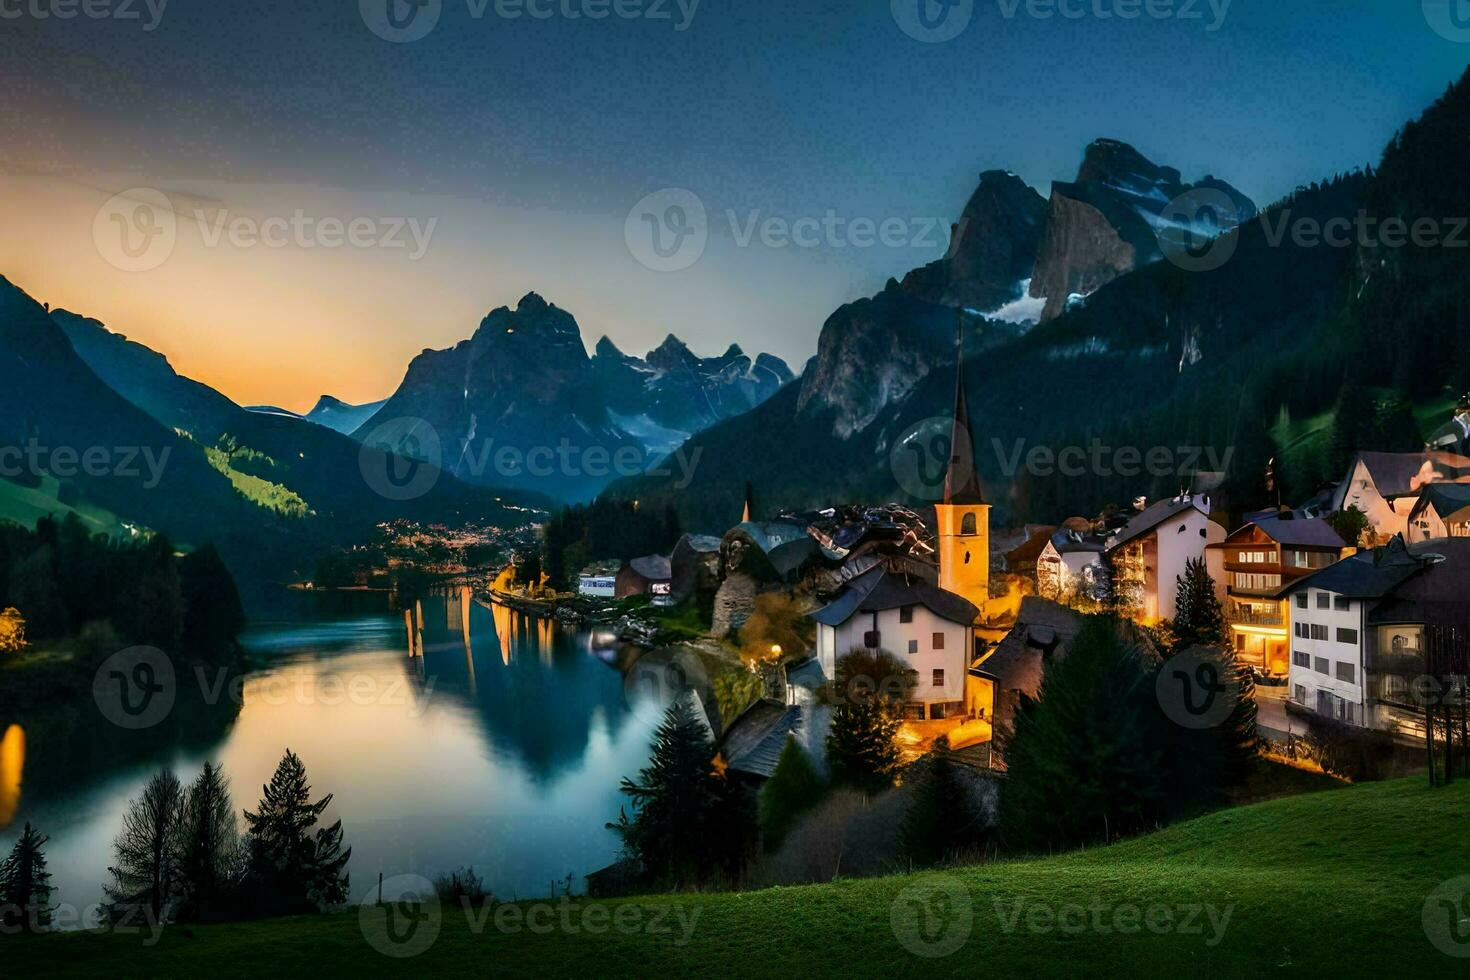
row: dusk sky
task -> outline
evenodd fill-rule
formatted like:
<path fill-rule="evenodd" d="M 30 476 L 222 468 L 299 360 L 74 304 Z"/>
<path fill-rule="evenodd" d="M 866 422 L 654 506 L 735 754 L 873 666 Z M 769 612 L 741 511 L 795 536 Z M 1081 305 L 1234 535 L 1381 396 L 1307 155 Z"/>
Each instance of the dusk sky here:
<path fill-rule="evenodd" d="M 589 348 L 605 333 L 627 352 L 643 353 L 672 331 L 706 355 L 733 343 L 782 355 L 799 371 L 831 311 L 942 253 L 946 231 L 985 168 L 1010 168 L 1041 191 L 1074 175 L 1085 144 L 1101 135 L 1125 140 L 1191 179 L 1213 172 L 1265 205 L 1303 182 L 1376 161 L 1387 139 L 1464 71 L 1470 48 L 1444 18 L 1444 0 L 1233 0 L 1188 0 L 1189 18 L 1100 18 L 1129 0 L 1072 0 L 1082 18 L 1034 17 L 1008 0 L 974 0 L 969 25 L 952 40 L 926 44 L 901 30 L 920 0 L 743 2 L 530 0 L 550 18 L 500 16 L 524 3 L 426 0 L 439 16 L 424 38 L 396 44 L 372 32 L 386 0 L 166 2 L 87 0 L 92 10 L 128 16 L 57 18 L 67 0 L 0 0 L 0 217 L 0 272 L 40 300 L 89 315 L 167 354 L 176 368 L 240 401 L 307 410 L 322 392 L 361 402 L 391 394 L 413 354 L 467 338 L 486 312 L 534 290 L 576 315 Z M 672 187 L 690 191 L 708 214 L 708 247 L 687 269 L 651 270 L 630 247 L 639 200 Z M 158 260 L 120 256 L 105 244 L 114 193 L 161 193 L 177 218 L 172 244 Z M 767 218 L 821 220 L 831 212 L 839 232 L 809 247 L 741 239 Z M 900 221 L 903 240 L 862 247 L 845 232 L 857 219 Z M 249 228 L 300 213 L 305 231 L 278 242 L 251 241 Z M 652 8 L 663 17 L 570 18 L 569 13 Z M 359 244 L 332 246 L 331 222 L 359 224 Z"/>

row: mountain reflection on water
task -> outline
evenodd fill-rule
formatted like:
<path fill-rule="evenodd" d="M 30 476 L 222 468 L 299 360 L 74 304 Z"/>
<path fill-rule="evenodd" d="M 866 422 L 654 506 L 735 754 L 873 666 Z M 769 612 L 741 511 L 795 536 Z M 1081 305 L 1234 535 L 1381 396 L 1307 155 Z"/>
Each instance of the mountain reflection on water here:
<path fill-rule="evenodd" d="M 207 760 L 219 761 L 230 776 L 237 809 L 252 808 L 286 747 L 302 756 L 316 796 L 334 794 L 326 820 L 342 819 L 350 847 L 354 898 L 371 890 L 379 873 L 435 875 L 471 864 L 501 898 L 542 896 L 571 873 L 576 890 L 584 886 L 581 876 L 615 860 L 619 842 L 605 826 L 625 803 L 617 786 L 645 764 L 658 712 L 630 708 L 611 651 L 595 649 L 592 634 L 576 632 L 456 593 L 425 599 L 410 612 L 253 625 L 243 638 L 255 665 L 243 678 L 238 706 L 230 697 L 210 703 L 209 686 L 182 672 L 178 703 L 167 721 L 148 731 L 121 731 L 105 721 L 91 702 L 38 709 L 0 722 L 0 845 L 8 850 L 27 820 L 50 836 L 49 857 L 59 901 L 82 907 L 97 902 L 127 802 L 158 767 L 171 767 L 187 782 Z"/>

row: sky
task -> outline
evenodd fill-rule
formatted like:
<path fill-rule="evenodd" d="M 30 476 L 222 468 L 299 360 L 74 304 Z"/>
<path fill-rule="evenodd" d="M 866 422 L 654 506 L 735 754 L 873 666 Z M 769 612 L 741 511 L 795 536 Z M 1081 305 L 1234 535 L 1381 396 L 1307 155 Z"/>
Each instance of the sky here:
<path fill-rule="evenodd" d="M 738 342 L 747 352 L 771 351 L 801 369 L 831 312 L 944 253 L 948 232 L 984 169 L 1011 169 L 1045 194 L 1052 180 L 1071 180 L 1091 139 L 1120 138 L 1192 180 L 1209 173 L 1231 181 L 1262 205 L 1315 178 L 1375 162 L 1393 131 L 1428 105 L 1470 63 L 1470 4 L 1452 0 L 774 0 L 411 0 L 0 0 L 0 273 L 42 301 L 82 313 L 167 354 L 175 368 L 244 403 L 308 410 L 321 393 L 362 402 L 390 395 L 414 354 L 467 339 L 485 314 L 534 290 L 576 316 L 589 350 L 602 335 L 640 355 L 674 332 L 705 356 Z"/>

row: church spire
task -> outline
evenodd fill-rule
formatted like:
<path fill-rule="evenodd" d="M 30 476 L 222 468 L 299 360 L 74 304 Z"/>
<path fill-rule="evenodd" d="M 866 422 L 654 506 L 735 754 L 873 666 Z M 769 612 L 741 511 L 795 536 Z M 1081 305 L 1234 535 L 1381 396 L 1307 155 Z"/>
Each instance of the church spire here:
<path fill-rule="evenodd" d="M 951 455 L 945 477 L 943 503 L 965 505 L 983 504 L 984 500 L 974 462 L 973 439 L 964 381 L 963 310 L 957 313 L 956 342 L 956 383 L 951 440 Z"/>

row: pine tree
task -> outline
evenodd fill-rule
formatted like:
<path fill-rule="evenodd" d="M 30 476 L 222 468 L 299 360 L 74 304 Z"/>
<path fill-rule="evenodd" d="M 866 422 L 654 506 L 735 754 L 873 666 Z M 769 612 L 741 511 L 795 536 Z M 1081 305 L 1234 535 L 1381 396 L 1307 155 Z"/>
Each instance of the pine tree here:
<path fill-rule="evenodd" d="M 225 662 L 233 659 L 237 649 L 237 636 L 246 623 L 243 605 L 234 579 L 213 545 L 205 545 L 182 559 L 179 564 L 179 577 L 184 612 L 182 642 L 184 656 L 212 662 Z"/>
<path fill-rule="evenodd" d="M 1079 633 L 1065 656 L 1047 663 L 1037 702 L 1024 703 L 1004 750 L 1008 771 L 1001 802 L 1003 834 L 1010 845 L 1020 849 L 1054 849 L 1108 840 L 1152 826 L 1158 818 L 1166 791 L 1166 776 L 1160 764 L 1158 708 L 1152 667 L 1143 652 L 1125 639 L 1117 619 L 1092 616 Z"/>
<path fill-rule="evenodd" d="M 1198 670 L 1203 663 L 1212 662 L 1232 701 L 1230 713 L 1217 724 L 1203 728 L 1185 728 L 1164 719 L 1159 742 L 1166 747 L 1163 763 L 1170 788 L 1166 809 L 1172 818 L 1191 816 L 1226 801 L 1230 790 L 1243 784 L 1255 771 L 1260 742 L 1256 727 L 1257 710 L 1253 676 L 1228 647 L 1222 646 L 1200 646 L 1184 649 L 1173 656 L 1190 656 L 1190 671 Z M 1169 670 L 1172 657 L 1161 665 L 1160 670 Z"/>
<path fill-rule="evenodd" d="M 715 765 L 716 750 L 708 729 L 697 717 L 690 699 L 697 696 L 690 691 L 673 702 L 655 733 L 649 765 L 641 770 L 637 780 L 624 779 L 621 789 L 631 800 L 633 818 L 624 813 L 617 824 L 607 825 L 620 834 L 629 853 L 641 862 L 645 876 L 672 889 L 701 884 L 717 873 L 737 877 L 756 825 L 748 798 Z"/>
<path fill-rule="evenodd" d="M 288 749 L 273 775 L 255 812 L 245 812 L 250 837 L 249 874 L 253 892 L 266 911 L 281 912 L 306 911 L 337 905 L 346 901 L 350 878 L 344 871 L 352 850 L 342 850 L 343 834 L 341 822 L 311 832 L 334 797 L 329 794 L 313 804 L 304 764 Z"/>
<path fill-rule="evenodd" d="M 826 745 L 828 762 L 834 784 L 848 785 L 866 792 L 879 792 L 892 786 L 902 759 L 895 738 L 902 724 L 902 708 L 913 683 L 904 664 L 885 651 L 855 649 L 837 663 L 838 702 L 833 714 Z"/>
<path fill-rule="evenodd" d="M 170 919 L 178 894 L 179 883 L 177 859 L 184 793 L 177 776 L 169 770 L 157 772 L 148 782 L 140 797 L 131 800 L 124 816 L 123 830 L 114 841 L 115 864 L 108 869 L 113 881 L 104 886 L 110 917 L 116 922 L 134 925 L 163 923 Z"/>
<path fill-rule="evenodd" d="M 1187 559 L 1184 575 L 1176 577 L 1176 615 L 1173 621 L 1173 630 L 1179 649 L 1203 644 L 1220 645 L 1224 642 L 1226 627 L 1223 612 L 1204 558 Z"/>
<path fill-rule="evenodd" d="M 222 918 L 243 870 L 243 853 L 236 813 L 229 790 L 228 781 L 219 767 L 207 762 L 186 796 L 181 824 L 179 866 L 181 901 L 178 918 L 185 921 L 217 921 Z"/>
<path fill-rule="evenodd" d="M 0 864 L 0 923 L 7 932 L 19 931 L 29 933 L 45 931 L 51 923 L 52 907 L 49 902 L 54 890 L 49 883 L 51 876 L 47 870 L 44 847 L 48 841 L 27 822 L 19 839 L 4 862 Z"/>
<path fill-rule="evenodd" d="M 960 764 L 954 758 L 947 736 L 940 735 L 928 756 L 914 767 L 914 794 L 900 828 L 899 842 L 910 861 L 920 866 L 932 866 L 981 843 L 984 837 L 979 813 L 967 793 Z"/>
<path fill-rule="evenodd" d="M 766 850 L 774 851 L 778 849 L 795 820 L 818 803 L 826 794 L 827 788 L 807 753 L 792 736 L 788 736 L 775 770 L 759 791 L 759 821 Z"/>

